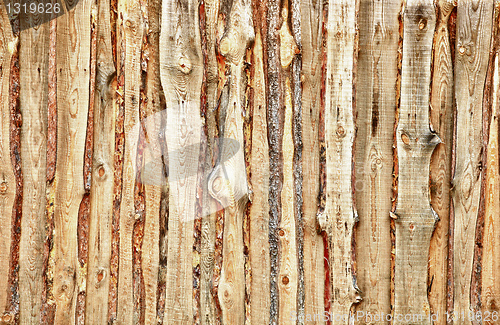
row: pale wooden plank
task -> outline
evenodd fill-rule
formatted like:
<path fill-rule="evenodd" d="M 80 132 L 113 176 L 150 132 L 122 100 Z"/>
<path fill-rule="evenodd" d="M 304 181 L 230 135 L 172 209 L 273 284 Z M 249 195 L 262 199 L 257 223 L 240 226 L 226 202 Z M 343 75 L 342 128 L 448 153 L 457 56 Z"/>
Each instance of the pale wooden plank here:
<path fill-rule="evenodd" d="M 498 271 L 500 268 L 500 242 L 498 236 L 500 232 L 500 187 L 499 139 L 498 139 L 500 131 L 499 127 L 500 81 L 500 69 L 499 64 L 500 44 L 498 37 L 500 30 L 498 23 L 500 15 L 500 2 L 495 0 L 495 15 L 493 50 L 494 61 L 489 63 L 493 65 L 492 70 L 493 76 L 491 84 L 489 86 L 491 90 L 491 117 L 489 123 L 489 137 L 486 152 L 485 190 L 484 194 L 485 200 L 484 230 L 483 241 L 483 255 L 481 266 L 481 275 L 482 279 L 481 288 L 481 300 L 482 306 L 481 313 L 484 324 L 496 324 L 498 321 L 500 294 L 500 283 L 498 275 Z"/>
<path fill-rule="evenodd" d="M 356 92 L 357 131 L 355 149 L 355 190 L 356 206 L 359 217 L 359 223 L 356 235 L 358 239 L 356 244 L 357 278 L 363 300 L 355 307 L 360 316 L 367 313 L 387 315 L 391 312 L 390 297 L 390 282 L 391 245 L 389 213 L 392 207 L 393 133 L 398 95 L 396 91 L 399 32 L 399 23 L 398 18 L 402 4 L 402 0 L 386 0 L 384 1 L 361 1 L 359 15 L 359 52 L 357 66 L 359 73 L 357 79 Z M 387 324 L 384 319 L 378 321 L 372 320 L 368 317 L 360 317 L 355 320 L 360 324 Z"/>
<path fill-rule="evenodd" d="M 391 216 L 395 219 L 396 227 L 394 296 L 394 324 L 432 324 L 429 317 L 430 311 L 427 295 L 427 272 L 430 240 L 437 216 L 430 206 L 429 197 L 429 180 L 430 158 L 435 147 L 440 141 L 439 137 L 429 130 L 429 88 L 431 72 L 432 43 L 436 19 L 433 1 L 429 0 L 420 1 L 416 0 L 406 2 L 404 17 L 404 27 L 401 82 L 401 99 L 397 131 L 398 177 L 398 194 L 396 211 Z M 421 315 L 420 318 L 414 319 L 413 315 Z"/>
<path fill-rule="evenodd" d="M 250 317 L 246 322 L 250 324 L 256 323 L 269 313 L 270 298 L 269 293 L 270 274 L 269 273 L 270 263 L 268 235 L 269 231 L 269 208 L 268 199 L 269 177 L 268 173 L 269 165 L 269 159 L 267 135 L 266 106 L 265 83 L 263 65 L 263 51 L 261 33 L 257 31 L 254 45 L 252 51 L 253 55 L 252 64 L 253 70 L 252 75 L 253 103 L 252 149 L 250 156 L 250 165 L 251 175 L 250 182 L 252 189 L 252 200 L 249 210 L 250 225 L 249 234 L 250 239 L 249 254 L 251 272 L 250 287 Z"/>
<path fill-rule="evenodd" d="M 285 80 L 285 120 L 283 132 L 283 186 L 281 194 L 282 206 L 282 215 L 279 232 L 281 249 L 280 262 L 280 268 L 278 284 L 279 288 L 279 312 L 280 316 L 279 320 L 279 324 L 291 324 L 295 323 L 290 316 L 297 312 L 297 294 L 298 274 L 296 238 L 296 222 L 294 212 L 293 158 L 292 118 L 292 104 L 290 80 L 287 76 Z"/>
<path fill-rule="evenodd" d="M 225 208 L 224 215 L 223 259 L 218 292 L 218 297 L 222 312 L 222 324 L 244 324 L 245 318 L 245 270 L 243 228 L 244 211 L 248 198 L 248 188 L 244 152 L 243 118 L 242 110 L 245 106 L 244 98 L 246 87 L 244 68 L 244 60 L 247 48 L 254 38 L 253 25 L 251 14 L 251 2 L 236 0 L 232 4 L 224 37 L 220 40 L 219 51 L 226 58 L 230 71 L 228 79 L 228 100 L 221 109 L 225 110 L 225 119 L 223 123 L 224 137 L 220 154 L 221 165 L 216 166 L 208 181 L 208 191 Z"/>
<path fill-rule="evenodd" d="M 0 112 L 0 222 L 3 226 L 0 230 L 0 238 L 2 238 L 0 245 L 0 311 L 3 313 L 9 298 L 8 292 L 9 269 L 11 245 L 11 224 L 16 188 L 13 168 L 11 163 L 10 142 L 10 114 L 9 99 L 10 69 L 13 52 L 13 43 L 14 39 L 6 11 L 4 6 L 0 6 Z"/>
<path fill-rule="evenodd" d="M 316 216 L 318 211 L 319 179 L 319 160 L 320 156 L 319 139 L 319 116 L 321 101 L 322 55 L 322 45 L 323 39 L 322 30 L 324 4 L 320 1 L 306 0 L 308 1 L 300 1 L 302 50 L 302 106 L 303 110 L 302 125 L 303 150 L 302 154 L 303 170 L 303 180 L 302 184 L 303 200 L 304 246 L 304 271 L 305 303 L 304 315 L 317 315 L 323 313 L 324 307 L 325 281 L 324 276 L 324 249 L 322 236 L 318 234 Z M 311 324 L 323 324 L 322 319 L 309 322 Z"/>
<path fill-rule="evenodd" d="M 351 306 L 360 299 L 353 277 L 352 242 L 353 228 L 357 217 L 353 205 L 352 186 L 351 182 L 354 134 L 353 108 L 353 76 L 355 59 L 357 2 L 349 1 L 333 1 L 328 3 L 328 19 L 326 23 L 327 34 L 326 47 L 325 121 L 326 169 L 326 199 L 324 209 L 318 216 L 320 227 L 326 232 L 328 239 L 329 270 L 331 291 L 331 304 L 328 312 L 339 317 L 333 320 L 332 324 L 343 324 L 347 322 L 341 316 L 350 314 Z"/>
<path fill-rule="evenodd" d="M 452 196 L 454 209 L 453 270 L 454 294 L 453 316 L 462 324 L 472 324 L 468 317 L 462 317 L 462 313 L 468 316 L 471 309 L 471 287 L 476 231 L 476 223 L 478 215 L 481 188 L 482 170 L 482 153 L 484 149 L 482 143 L 483 95 L 488 63 L 492 27 L 493 11 L 493 1 L 475 1 L 469 0 L 458 2 L 457 11 L 457 40 L 455 56 L 455 92 L 457 109 L 456 124 L 456 157 Z"/>
<path fill-rule="evenodd" d="M 448 26 L 450 14 L 455 7 L 452 0 L 442 0 L 437 2 L 438 13 L 436 30 L 434 36 L 433 61 L 433 67 L 431 95 L 431 107 L 430 114 L 431 124 L 443 143 L 438 144 L 431 157 L 430 170 L 431 205 L 439 218 L 431 240 L 429 254 L 429 276 L 428 280 L 429 286 L 428 296 L 432 314 L 438 315 L 435 324 L 446 324 L 448 273 L 448 241 L 450 206 L 451 174 L 453 138 L 453 64 L 451 56 L 451 47 Z"/>
<path fill-rule="evenodd" d="M 114 130 L 115 126 L 115 107 L 113 103 L 115 99 L 116 71 L 113 61 L 111 40 L 109 0 L 103 0 L 96 5 L 92 6 L 91 13 L 92 32 L 95 36 L 95 42 L 91 43 L 92 57 L 90 62 L 92 75 L 96 79 L 91 81 L 94 91 L 91 105 L 93 105 L 93 125 L 91 129 L 93 133 L 93 145 L 92 174 L 90 192 L 89 240 L 88 247 L 87 286 L 86 290 L 87 294 L 85 316 L 86 324 L 97 324 L 108 323 L 108 305 L 111 276 L 110 264 L 113 203 L 113 159 L 115 144 Z"/>
<path fill-rule="evenodd" d="M 21 135 L 21 156 L 23 175 L 23 194 L 21 227 L 22 231 L 19 249 L 19 290 L 20 310 L 19 321 L 23 324 L 37 324 L 40 320 L 40 313 L 43 285 L 42 277 L 43 261 L 43 251 L 45 235 L 46 179 L 46 154 L 48 73 L 49 33 L 48 23 L 35 28 L 27 29 L 20 32 L 19 40 L 20 44 L 19 60 L 20 70 L 20 90 L 19 99 L 21 107 L 22 120 Z"/>
<path fill-rule="evenodd" d="M 160 62 L 161 80 L 165 95 L 167 107 L 166 141 L 169 152 L 177 152 L 186 146 L 198 144 L 201 139 L 200 98 L 203 69 L 200 38 L 198 2 L 190 0 L 185 0 L 178 2 L 163 2 L 160 35 Z M 194 150 L 187 155 L 169 155 L 169 175 L 179 181 L 170 182 L 169 203 L 168 241 L 165 312 L 164 324 L 191 324 L 193 320 L 193 265 L 192 255 L 194 239 L 193 221 L 196 214 L 196 197 L 197 181 L 196 172 L 198 165 L 199 149 L 194 145 Z"/>
<path fill-rule="evenodd" d="M 77 6 L 67 14 L 60 16 L 57 21 L 57 45 L 56 49 L 57 75 L 57 164 L 55 174 L 54 235 L 54 275 L 53 292 L 56 305 L 54 324 L 72 324 L 75 320 L 76 296 L 85 282 L 86 272 L 80 268 L 78 260 L 78 250 L 77 225 L 80 205 L 84 193 L 83 174 L 85 139 L 89 102 L 89 80 L 90 70 L 89 66 L 90 52 L 90 1 L 79 1 Z"/>
<path fill-rule="evenodd" d="M 140 294 L 135 291 L 133 269 L 133 246 L 135 222 L 143 217 L 135 206 L 136 174 L 136 158 L 139 139 L 128 137 L 135 125 L 139 124 L 140 89 L 141 81 L 141 49 L 143 33 L 143 20 L 139 1 L 119 1 L 118 6 L 118 18 L 117 25 L 118 30 L 117 45 L 118 56 L 122 58 L 119 63 L 123 65 L 123 71 L 119 78 L 124 77 L 124 88 L 117 91 L 123 91 L 124 111 L 123 135 L 126 139 L 125 147 L 123 155 L 123 163 L 122 182 L 122 187 L 120 211 L 120 238 L 119 261 L 117 323 L 130 324 L 138 322 L 134 302 L 135 295 Z"/>

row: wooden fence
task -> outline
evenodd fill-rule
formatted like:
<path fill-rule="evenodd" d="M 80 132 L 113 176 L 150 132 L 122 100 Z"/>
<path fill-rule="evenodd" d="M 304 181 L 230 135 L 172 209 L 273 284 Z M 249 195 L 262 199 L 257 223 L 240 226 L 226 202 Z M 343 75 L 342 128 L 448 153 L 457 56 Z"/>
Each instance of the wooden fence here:
<path fill-rule="evenodd" d="M 500 167 L 499 163 L 500 49 L 500 0 L 92 0 L 68 1 L 57 19 L 37 19 L 37 15 L 7 15 L 13 0 L 0 7 L 0 311 L 1 324 L 500 324 Z"/>

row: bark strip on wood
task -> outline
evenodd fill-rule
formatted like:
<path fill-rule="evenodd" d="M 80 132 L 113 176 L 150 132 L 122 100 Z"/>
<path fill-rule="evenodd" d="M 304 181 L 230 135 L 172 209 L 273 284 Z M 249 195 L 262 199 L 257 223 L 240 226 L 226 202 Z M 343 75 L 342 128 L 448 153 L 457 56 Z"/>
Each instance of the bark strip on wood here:
<path fill-rule="evenodd" d="M 457 111 L 456 158 L 452 195 L 454 210 L 454 242 L 453 246 L 454 262 L 453 268 L 454 296 L 453 318 L 462 324 L 472 324 L 468 316 L 473 307 L 471 301 L 473 293 L 471 289 L 477 223 L 480 199 L 484 147 L 482 141 L 483 109 L 483 95 L 488 63 L 492 27 L 493 11 L 493 2 L 460 1 L 457 7 L 457 34 L 455 62 L 455 84 Z"/>
<path fill-rule="evenodd" d="M 13 166 L 11 163 L 10 118 L 9 92 L 11 79 L 11 65 L 15 60 L 15 39 L 11 29 L 9 21 L 5 7 L 0 6 L 0 223 L 5 226 L 0 228 L 0 237 L 2 240 L 0 243 L 0 314 L 10 319 L 13 315 L 9 314 L 9 307 L 8 303 L 16 293 L 11 291 L 9 287 L 9 263 L 11 260 L 11 248 L 14 252 L 17 247 L 11 247 L 11 232 L 12 228 L 11 223 L 14 210 L 14 202 L 16 195 L 16 180 L 14 175 Z"/>
<path fill-rule="evenodd" d="M 360 37 L 359 44 L 358 69 L 361 73 L 357 76 L 356 92 L 357 132 L 355 150 L 355 182 L 356 206 L 359 217 L 356 236 L 359 240 L 356 248 L 358 284 L 362 293 L 363 300 L 355 309 L 361 313 L 388 315 L 391 309 L 390 296 L 390 279 L 387 275 L 391 261 L 390 212 L 392 207 L 393 131 L 395 122 L 396 92 L 399 33 L 399 24 L 398 17 L 402 2 L 401 0 L 390 0 L 381 2 L 369 1 L 362 1 L 360 5 L 359 20 Z M 358 320 L 360 324 L 386 324 L 384 319 L 378 321 L 368 318 L 362 318 Z"/>
<path fill-rule="evenodd" d="M 450 207 L 451 173 L 451 155 L 453 140 L 453 64 L 451 54 L 451 46 L 448 25 L 450 16 L 455 4 L 450 0 L 442 0 L 437 3 L 437 24 L 434 36 L 432 83 L 431 94 L 430 117 L 432 127 L 443 142 L 438 144 L 431 157 L 430 170 L 430 183 L 431 205 L 439 218 L 431 240 L 429 253 L 428 294 L 431 313 L 439 316 L 434 324 L 446 325 L 448 268 L 448 240 Z"/>
<path fill-rule="evenodd" d="M 395 299 L 394 314 L 395 324 L 414 324 L 415 320 L 396 316 L 401 315 L 421 315 L 418 324 L 430 324 L 430 309 L 427 297 L 427 272 L 430 240 L 437 217 L 429 203 L 429 178 L 430 158 L 435 147 L 440 141 L 439 137 L 429 129 L 429 86 L 431 79 L 431 71 L 432 43 L 436 19 L 433 1 L 408 1 L 405 9 L 402 66 L 401 101 L 397 131 L 398 174 L 398 194 L 396 211 L 390 215 L 395 219 L 396 227 L 395 260 Z"/>
<path fill-rule="evenodd" d="M 353 203 L 351 175 L 352 171 L 353 147 L 355 133 L 353 115 L 354 104 L 353 99 L 356 39 L 356 22 L 358 7 L 358 1 L 335 1 L 329 3 L 326 30 L 326 72 L 325 97 L 325 114 L 324 118 L 326 154 L 326 194 L 324 210 L 318 214 L 318 221 L 321 228 L 327 235 L 330 284 L 331 290 L 331 304 L 328 311 L 333 315 L 350 315 L 353 304 L 360 301 L 359 293 L 353 273 L 352 244 L 353 229 L 357 216 Z M 344 321 L 334 318 L 333 324 L 340 324 Z"/>

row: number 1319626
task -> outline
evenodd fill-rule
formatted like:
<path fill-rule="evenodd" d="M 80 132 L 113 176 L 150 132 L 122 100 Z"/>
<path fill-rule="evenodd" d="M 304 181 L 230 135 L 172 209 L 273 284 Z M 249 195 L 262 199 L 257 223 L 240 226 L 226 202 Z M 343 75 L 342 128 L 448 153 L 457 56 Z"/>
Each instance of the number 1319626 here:
<path fill-rule="evenodd" d="M 22 13 L 26 14 L 30 13 L 31 14 L 50 14 L 54 13 L 57 14 L 61 12 L 61 7 L 59 3 L 51 4 L 53 3 L 33 3 L 35 2 L 29 4 L 25 3 L 6 3 L 7 10 L 9 14 L 18 14 Z"/>

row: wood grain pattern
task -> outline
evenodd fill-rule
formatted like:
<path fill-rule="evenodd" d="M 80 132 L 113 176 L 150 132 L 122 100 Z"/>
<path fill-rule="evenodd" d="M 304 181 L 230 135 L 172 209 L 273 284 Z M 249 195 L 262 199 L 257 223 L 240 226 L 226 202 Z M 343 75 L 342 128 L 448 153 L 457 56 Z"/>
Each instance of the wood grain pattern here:
<path fill-rule="evenodd" d="M 468 318 L 462 319 L 462 313 L 467 316 L 471 307 L 471 295 L 470 286 L 472 278 L 476 230 L 476 223 L 478 216 L 482 170 L 482 153 L 484 149 L 482 143 L 483 94 L 488 62 L 488 53 L 490 46 L 493 12 L 493 2 L 465 1 L 460 1 L 457 7 L 457 39 L 455 61 L 455 92 L 457 107 L 457 121 L 456 148 L 456 161 L 452 195 L 454 210 L 454 267 L 453 271 L 454 289 L 454 315 L 464 324 L 471 324 Z"/>
<path fill-rule="evenodd" d="M 134 223 L 142 217 L 143 211 L 138 210 L 135 205 L 136 159 L 140 140 L 131 138 L 129 142 L 124 138 L 125 144 L 123 157 L 122 186 L 120 214 L 120 246 L 119 251 L 120 257 L 118 285 L 118 307 L 121 312 L 118 314 L 117 321 L 124 324 L 131 324 L 138 321 L 134 312 L 134 295 L 133 272 L 133 239 Z M 122 93 L 124 102 L 124 118 L 123 131 L 125 135 L 130 134 L 133 127 L 139 123 L 140 88 L 141 82 L 141 47 L 143 35 L 143 24 L 139 1 L 118 2 L 119 21 L 117 21 L 118 37 L 118 42 L 122 41 L 122 45 L 117 49 L 123 64 L 124 72 L 118 78 L 124 78 L 124 89 L 117 88 Z"/>
<path fill-rule="evenodd" d="M 41 295 L 43 286 L 41 273 L 43 266 L 42 252 L 44 245 L 45 233 L 46 181 L 46 149 L 47 121 L 49 30 L 48 25 L 42 25 L 35 29 L 29 29 L 21 32 L 19 38 L 20 48 L 19 53 L 20 87 L 19 100 L 21 104 L 22 123 L 21 134 L 21 157 L 23 172 L 23 194 L 21 227 L 22 231 L 19 249 L 19 281 L 20 309 L 19 322 L 25 324 L 33 324 L 38 323 L 40 319 Z"/>
<path fill-rule="evenodd" d="M 0 309 L 3 315 L 4 308 L 7 308 L 8 296 L 8 289 L 9 267 L 11 246 L 10 235 L 11 229 L 7 225 L 11 224 L 16 188 L 14 174 L 10 160 L 10 131 L 9 129 L 10 123 L 9 90 L 10 74 L 10 69 L 12 57 L 12 43 L 14 39 L 6 11 L 4 7 L 0 7 L 0 112 L 0 220 L 1 224 L 6 226 L 0 228 L 0 238 L 4 239 L 0 242 Z"/>
<path fill-rule="evenodd" d="M 440 316 L 434 324 L 446 324 L 446 306 L 448 282 L 448 241 L 450 205 L 451 175 L 451 159 L 453 140 L 453 64 L 451 54 L 450 36 L 448 28 L 449 18 L 454 7 L 453 1 L 437 1 L 438 11 L 436 30 L 434 35 L 433 64 L 430 115 L 431 125 L 441 140 L 432 154 L 430 166 L 430 183 L 431 205 L 439 218 L 431 240 L 429 255 L 428 295 L 431 312 Z"/>
<path fill-rule="evenodd" d="M 391 252 L 390 221 L 389 215 L 392 205 L 392 163 L 393 141 L 392 137 L 395 121 L 397 95 L 396 90 L 398 51 L 398 17 L 402 1 L 390 1 L 377 2 L 362 1 L 360 5 L 359 20 L 360 31 L 358 65 L 359 74 L 356 86 L 356 107 L 358 128 L 355 147 L 355 179 L 356 206 L 359 217 L 356 236 L 360 239 L 357 245 L 357 277 L 363 300 L 356 308 L 360 315 L 369 313 L 386 315 L 390 313 L 390 279 L 387 275 L 387 271 L 390 267 Z M 359 324 L 386 324 L 385 320 L 371 320 L 367 317 L 359 317 Z"/>
<path fill-rule="evenodd" d="M 318 216 L 319 224 L 328 236 L 329 265 L 331 292 L 331 306 L 329 312 L 334 315 L 349 315 L 352 305 L 360 300 L 359 291 L 354 281 L 352 253 L 352 244 L 353 228 L 357 218 L 353 203 L 352 188 L 351 182 L 354 134 L 353 105 L 353 91 L 355 55 L 357 2 L 345 1 L 329 2 L 328 12 L 326 48 L 327 48 L 325 99 L 325 130 L 326 152 L 326 200 L 324 210 Z M 340 318 L 334 319 L 334 324 L 340 324 L 344 322 Z"/>
<path fill-rule="evenodd" d="M 161 79 L 167 102 L 167 116 L 166 131 L 169 135 L 166 140 L 169 152 L 174 152 L 180 150 L 186 146 L 197 144 L 201 139 L 200 94 L 203 73 L 199 23 L 198 2 L 189 0 L 177 2 L 162 2 L 162 20 L 160 38 L 160 48 L 164 49 L 160 54 L 160 63 Z M 165 324 L 191 324 L 193 320 L 193 275 L 191 254 L 194 241 L 193 226 L 196 210 L 196 198 L 197 178 L 193 176 L 187 178 L 182 175 L 195 175 L 198 168 L 199 149 L 187 156 L 179 155 L 169 158 L 169 175 L 176 175 L 179 180 L 170 184 L 168 232 L 168 244 Z"/>
<path fill-rule="evenodd" d="M 416 1 L 407 1 L 404 16 L 404 26 L 401 93 L 401 101 L 397 131 L 398 174 L 398 195 L 396 211 L 390 215 L 395 219 L 396 227 L 395 260 L 395 289 L 394 324 L 431 324 L 430 311 L 427 295 L 427 274 L 430 239 L 437 217 L 429 203 L 429 178 L 430 158 L 435 147 L 440 141 L 439 137 L 429 129 L 429 88 L 431 73 L 432 42 L 436 20 L 433 1 Z M 412 315 L 420 315 L 417 319 Z"/>
<path fill-rule="evenodd" d="M 89 236 L 87 278 L 87 296 L 93 299 L 86 299 L 86 324 L 95 324 L 106 323 L 108 319 L 109 303 L 109 292 L 111 281 L 111 242 L 113 210 L 113 159 L 115 144 L 114 130 L 115 126 L 115 99 L 116 71 L 113 61 L 111 42 L 110 17 L 108 9 L 110 5 L 108 0 L 104 0 L 91 7 L 91 23 L 95 41 L 92 45 L 92 56 L 91 63 L 92 75 L 95 79 L 95 92 L 91 98 L 93 107 L 93 128 L 94 132 L 93 143 L 90 197 Z"/>
<path fill-rule="evenodd" d="M 227 106 L 220 107 L 225 110 L 224 133 L 220 157 L 221 164 L 215 167 L 208 181 L 208 189 L 210 194 L 225 207 L 224 218 L 223 259 L 218 292 L 218 297 L 222 312 L 222 324 L 243 324 L 245 315 L 245 277 L 243 235 L 243 224 L 244 212 L 248 197 L 248 188 L 244 152 L 243 118 L 242 111 L 245 106 L 244 97 L 246 89 L 246 79 L 244 73 L 244 60 L 248 44 L 254 40 L 253 23 L 251 17 L 251 3 L 235 0 L 232 5 L 225 33 L 220 41 L 219 48 L 220 53 L 225 57 L 229 66 L 229 76 L 227 80 L 228 94 Z M 227 139 L 236 141 L 224 141 Z"/>
<path fill-rule="evenodd" d="M 252 190 L 252 201 L 249 209 L 250 227 L 250 239 L 249 256 L 251 269 L 250 292 L 251 301 L 250 308 L 250 317 L 247 321 L 251 324 L 259 321 L 269 312 L 270 300 L 269 291 L 270 277 L 269 244 L 268 240 L 269 228 L 269 206 L 268 201 L 269 177 L 268 173 L 269 167 L 269 157 L 267 135 L 265 81 L 263 71 L 263 51 L 261 34 L 257 30 L 254 45 L 252 50 L 253 56 L 252 64 L 253 68 L 252 74 L 253 104 L 252 147 L 250 165 L 251 175 L 250 182 Z M 254 243 L 261 243 L 255 246 Z"/>
<path fill-rule="evenodd" d="M 302 190 L 303 194 L 304 256 L 304 284 L 305 290 L 304 315 L 318 315 L 324 311 L 324 291 L 325 281 L 324 277 L 323 238 L 318 234 L 316 216 L 318 211 L 319 179 L 319 158 L 320 154 L 319 141 L 319 115 L 321 99 L 321 84 L 322 50 L 323 36 L 322 32 L 324 3 L 320 1 L 300 1 L 302 52 L 302 73 L 301 77 L 302 85 L 302 128 L 303 150 L 302 154 L 303 176 Z M 321 320 L 311 322 L 311 324 L 324 324 Z"/>
<path fill-rule="evenodd" d="M 483 324 L 495 324 L 496 320 L 492 315 L 499 313 L 500 285 L 497 273 L 500 268 L 500 244 L 498 236 L 500 229 L 500 225 L 497 216 L 500 215 L 500 174 L 499 151 L 499 120 L 500 70 L 499 64 L 500 44 L 498 37 L 500 30 L 500 2 L 495 1 L 495 16 L 493 28 L 493 32 L 492 53 L 494 58 L 493 67 L 493 78 L 491 86 L 492 90 L 491 99 L 491 114 L 489 127 L 488 142 L 486 149 L 486 159 L 485 202 L 484 230 L 483 245 L 482 271 L 481 275 L 482 279 L 481 300 L 482 306 Z"/>
<path fill-rule="evenodd" d="M 55 175 L 54 238 L 54 277 L 53 292 L 56 305 L 55 324 L 69 324 L 75 320 L 76 297 L 81 287 L 84 283 L 86 270 L 80 268 L 78 261 L 78 246 L 77 237 L 67 235 L 76 233 L 79 210 L 84 193 L 83 174 L 85 139 L 89 102 L 89 74 L 88 64 L 90 57 L 90 48 L 79 44 L 90 44 L 90 2 L 83 1 L 66 15 L 61 16 L 57 22 L 57 72 L 57 98 L 58 134 L 67 136 L 58 136 L 57 151 L 57 165 Z M 68 51 L 68 47 L 75 50 Z"/>

